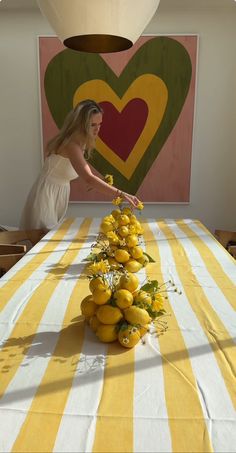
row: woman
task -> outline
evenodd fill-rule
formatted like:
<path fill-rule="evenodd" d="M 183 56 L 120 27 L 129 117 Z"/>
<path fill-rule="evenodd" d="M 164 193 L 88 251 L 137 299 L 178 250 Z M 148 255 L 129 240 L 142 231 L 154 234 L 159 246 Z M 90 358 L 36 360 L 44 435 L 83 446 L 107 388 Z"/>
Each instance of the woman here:
<path fill-rule="evenodd" d="M 113 186 L 109 185 L 104 181 L 93 174 L 90 168 L 85 156 L 89 156 L 95 145 L 95 141 L 99 131 L 102 122 L 103 112 L 100 106 L 92 100 L 86 100 L 79 103 L 67 116 L 61 130 L 47 145 L 47 156 L 42 170 L 38 178 L 32 188 L 25 205 L 20 224 L 21 229 L 28 229 L 41 228 L 49 230 L 61 223 L 66 214 L 69 200 L 70 188 L 70 181 L 80 176 L 89 188 L 93 188 L 112 197 L 122 196 L 127 201 L 134 207 L 138 206 L 139 200 L 135 196 L 122 192 Z"/>

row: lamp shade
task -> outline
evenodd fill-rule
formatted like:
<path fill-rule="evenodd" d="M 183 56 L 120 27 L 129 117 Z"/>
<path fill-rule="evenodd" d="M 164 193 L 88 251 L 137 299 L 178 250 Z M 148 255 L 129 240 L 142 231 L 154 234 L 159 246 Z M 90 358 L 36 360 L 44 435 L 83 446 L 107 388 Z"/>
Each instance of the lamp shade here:
<path fill-rule="evenodd" d="M 115 52 L 125 50 L 131 47 L 139 37 L 157 10 L 160 0 L 38 0 L 38 4 L 41 11 L 48 20 L 51 26 L 65 46 L 79 51 L 105 53 L 106 52 Z"/>

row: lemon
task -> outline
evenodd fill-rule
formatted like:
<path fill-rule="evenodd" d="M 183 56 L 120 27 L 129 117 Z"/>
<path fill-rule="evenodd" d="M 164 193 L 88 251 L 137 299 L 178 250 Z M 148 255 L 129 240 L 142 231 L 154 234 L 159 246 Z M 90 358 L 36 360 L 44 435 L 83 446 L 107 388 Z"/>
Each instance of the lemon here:
<path fill-rule="evenodd" d="M 143 233 L 143 229 L 139 221 L 136 221 L 135 224 L 136 230 L 138 234 L 142 234 Z"/>
<path fill-rule="evenodd" d="M 130 221 L 129 217 L 125 214 L 120 214 L 117 219 L 117 221 L 120 226 L 124 226 L 129 224 L 130 222 Z"/>
<path fill-rule="evenodd" d="M 144 325 L 149 323 L 151 319 L 148 313 L 145 309 L 137 307 L 138 306 L 133 305 L 124 310 L 124 314 L 125 318 L 129 323 L 134 324 Z"/>
<path fill-rule="evenodd" d="M 143 326 L 140 326 L 138 330 L 139 330 L 140 336 L 141 337 L 143 337 L 149 330 L 149 324 L 147 324 Z"/>
<path fill-rule="evenodd" d="M 90 328 L 95 332 L 97 331 L 99 324 L 100 326 L 100 321 L 98 319 L 96 315 L 95 315 L 91 317 L 90 316 L 89 322 Z"/>
<path fill-rule="evenodd" d="M 118 307 L 122 309 L 126 308 L 132 305 L 133 301 L 133 296 L 131 292 L 126 289 L 117 289 L 119 290 L 115 291 L 114 296 L 115 301 Z"/>
<path fill-rule="evenodd" d="M 139 280 L 136 276 L 129 272 L 121 276 L 119 283 L 119 288 L 121 288 L 129 290 L 131 292 L 133 292 L 138 288 L 139 284 Z"/>
<path fill-rule="evenodd" d="M 136 234 L 130 234 L 132 235 L 128 235 L 125 240 L 128 247 L 135 247 L 138 243 L 138 238 Z"/>
<path fill-rule="evenodd" d="M 116 324 L 121 320 L 123 316 L 121 311 L 118 307 L 114 307 L 110 305 L 103 305 L 99 307 L 96 313 L 96 315 L 99 321 L 104 324 Z"/>
<path fill-rule="evenodd" d="M 100 226 L 100 228 L 101 232 L 105 234 L 110 231 L 114 231 L 113 230 L 114 227 L 112 223 L 107 221 L 103 221 Z"/>
<path fill-rule="evenodd" d="M 108 215 L 104 217 L 103 216 L 102 222 L 108 222 L 113 223 L 115 220 L 113 216 L 112 215 Z"/>
<path fill-rule="evenodd" d="M 81 312 L 86 318 L 89 317 L 93 316 L 97 308 L 97 306 L 94 301 L 92 295 L 87 295 L 81 302 Z"/>
<path fill-rule="evenodd" d="M 89 288 L 92 293 L 99 285 L 100 289 L 102 285 L 104 288 L 108 287 L 108 282 L 104 279 L 101 277 L 95 277 L 95 278 L 90 279 Z"/>
<path fill-rule="evenodd" d="M 109 265 L 111 266 L 111 270 L 115 270 L 120 269 L 121 266 L 122 268 L 121 264 L 118 263 L 114 258 L 110 257 L 109 256 L 108 261 Z"/>
<path fill-rule="evenodd" d="M 125 215 L 131 216 L 132 214 L 132 210 L 128 207 L 124 207 L 122 210 L 122 214 L 127 214 Z"/>
<path fill-rule="evenodd" d="M 115 210 L 112 210 L 111 214 L 115 220 L 116 219 L 118 218 L 118 217 L 121 213 L 120 209 L 114 209 Z"/>
<path fill-rule="evenodd" d="M 96 305 L 102 305 L 109 301 L 109 300 L 111 296 L 112 292 L 110 288 L 101 288 L 99 287 L 95 289 L 93 293 L 93 299 Z"/>
<path fill-rule="evenodd" d="M 130 222 L 131 224 L 135 224 L 137 222 L 137 218 L 133 213 L 130 217 Z"/>
<path fill-rule="evenodd" d="M 125 264 L 125 269 L 130 272 L 133 273 L 137 272 L 142 268 L 142 264 L 138 262 L 138 261 L 134 259 L 132 259 L 128 260 Z"/>
<path fill-rule="evenodd" d="M 138 260 L 143 267 L 145 267 L 149 262 L 149 261 L 148 257 L 144 254 L 139 258 L 138 259 Z"/>
<path fill-rule="evenodd" d="M 118 238 L 117 234 L 113 233 L 113 234 L 110 238 L 109 235 L 110 232 L 108 232 L 108 237 L 107 235 L 109 243 L 109 244 L 114 245 L 119 245 L 119 236 Z"/>
<path fill-rule="evenodd" d="M 123 225 L 124 226 L 120 226 L 117 231 L 119 235 L 123 238 L 127 236 L 128 236 L 129 232 L 129 228 L 127 226 Z"/>
<path fill-rule="evenodd" d="M 129 224 L 129 234 L 131 235 L 136 234 L 136 229 L 135 225 L 131 224 Z"/>
<path fill-rule="evenodd" d="M 97 329 L 96 334 L 100 341 L 107 343 L 108 342 L 112 342 L 116 340 L 118 336 L 117 330 L 117 326 L 114 324 L 111 325 L 107 324 L 100 324 Z"/>
<path fill-rule="evenodd" d="M 138 259 L 142 257 L 143 253 L 143 251 L 141 247 L 139 246 L 134 246 L 136 247 L 132 247 L 130 250 L 130 252 L 131 256 L 135 259 Z"/>
<path fill-rule="evenodd" d="M 118 339 L 121 345 L 127 348 L 131 348 L 133 347 L 139 342 L 140 338 L 140 333 L 138 328 L 131 326 L 127 326 L 129 327 L 125 329 L 121 329 L 118 334 Z"/>
<path fill-rule="evenodd" d="M 120 263 L 124 263 L 128 261 L 130 256 L 128 252 L 126 250 L 122 249 L 117 248 L 119 249 L 115 250 L 114 255 L 115 259 Z"/>
<path fill-rule="evenodd" d="M 138 290 L 134 295 L 134 304 L 137 305 L 142 304 L 147 305 L 151 305 L 152 303 L 152 299 L 150 295 L 150 294 L 145 291 L 141 290 Z"/>

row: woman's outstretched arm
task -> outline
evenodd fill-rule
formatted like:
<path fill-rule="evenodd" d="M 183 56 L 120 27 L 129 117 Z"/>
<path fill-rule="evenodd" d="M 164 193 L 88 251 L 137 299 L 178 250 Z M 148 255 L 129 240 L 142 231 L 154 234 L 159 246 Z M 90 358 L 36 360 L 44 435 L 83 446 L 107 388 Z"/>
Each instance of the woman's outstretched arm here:
<path fill-rule="evenodd" d="M 67 155 L 70 160 L 72 165 L 79 176 L 85 182 L 87 186 L 93 188 L 102 193 L 110 195 L 113 197 L 121 196 L 127 201 L 134 207 L 137 207 L 139 201 L 137 197 L 135 196 L 121 191 L 115 187 L 108 184 L 100 178 L 92 173 L 91 169 L 88 163 L 84 158 L 83 151 L 78 144 L 74 143 L 70 143 L 67 147 Z"/>

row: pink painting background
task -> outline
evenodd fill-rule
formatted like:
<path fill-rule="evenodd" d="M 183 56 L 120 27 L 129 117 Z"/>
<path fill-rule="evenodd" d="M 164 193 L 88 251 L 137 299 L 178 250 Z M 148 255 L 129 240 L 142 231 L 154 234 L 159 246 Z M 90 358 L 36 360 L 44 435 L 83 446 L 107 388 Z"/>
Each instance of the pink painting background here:
<path fill-rule="evenodd" d="M 188 94 L 179 117 L 173 129 L 149 171 L 143 181 L 137 193 L 138 197 L 145 202 L 166 203 L 189 203 L 191 168 L 191 161 L 193 129 L 196 76 L 197 36 L 193 35 L 189 36 L 179 36 L 171 35 L 169 37 L 181 43 L 186 49 L 190 57 L 192 64 L 192 77 Z M 47 141 L 59 131 L 52 117 L 47 104 L 44 88 L 44 75 L 48 64 L 55 55 L 65 49 L 64 45 L 61 43 L 57 37 L 39 37 L 40 86 L 42 117 L 42 140 L 43 150 L 45 150 Z M 134 46 L 130 49 L 117 54 L 99 54 L 118 77 L 135 52 L 146 42 L 157 36 L 141 36 Z M 71 192 L 70 201 L 82 201 L 86 202 L 93 201 L 110 201 L 110 198 L 93 190 L 88 192 L 84 186 L 83 181 L 79 179 L 71 183 Z M 95 174 L 100 174 L 93 168 Z"/>

